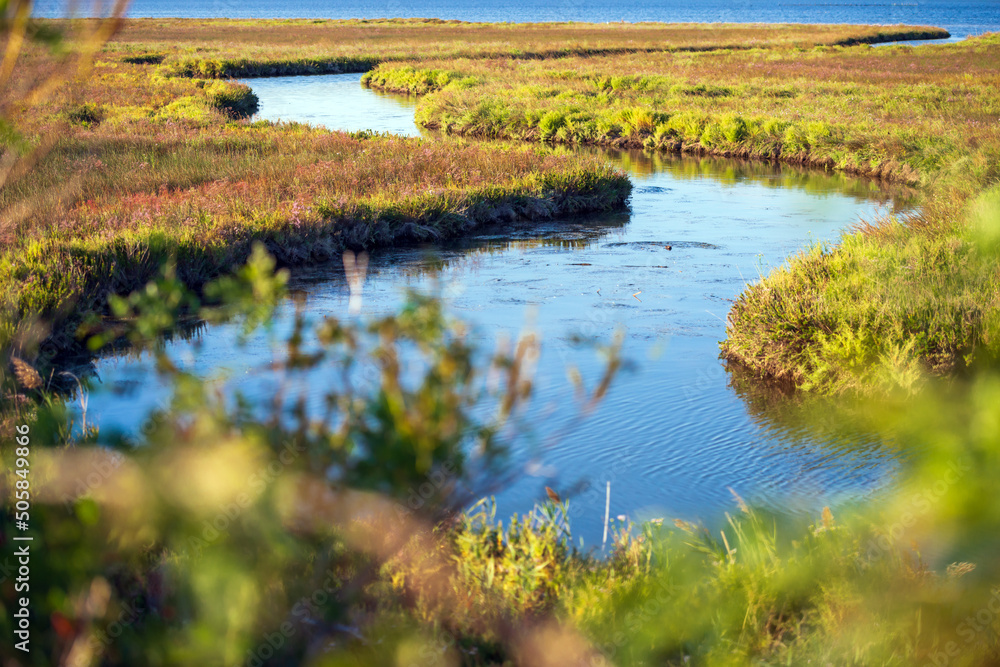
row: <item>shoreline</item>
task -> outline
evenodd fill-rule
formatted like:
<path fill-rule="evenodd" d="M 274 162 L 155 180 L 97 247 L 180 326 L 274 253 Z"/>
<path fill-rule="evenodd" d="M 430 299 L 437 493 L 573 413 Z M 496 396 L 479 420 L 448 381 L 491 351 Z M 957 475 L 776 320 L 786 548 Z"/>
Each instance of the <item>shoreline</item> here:
<path fill-rule="evenodd" d="M 667 142 L 651 146 L 642 139 L 622 138 L 605 141 L 549 141 L 525 139 L 507 135 L 489 136 L 451 131 L 456 136 L 484 141 L 494 140 L 517 141 L 547 145 L 562 145 L 624 150 L 647 150 L 667 154 L 695 157 L 708 157 L 734 159 L 768 164 L 793 166 L 824 171 L 834 171 L 887 183 L 914 186 L 919 185 L 919 175 L 911 173 L 899 174 L 896 165 L 882 164 L 867 168 L 854 165 L 837 165 L 830 157 L 814 157 L 807 153 L 790 155 L 783 154 L 780 150 L 767 152 L 757 152 L 753 148 L 739 145 L 716 147 L 706 146 L 697 142 L 691 143 L 680 141 Z M 439 125 L 422 125 L 426 130 L 443 131 Z M 396 91 L 378 89 L 382 92 L 403 94 Z"/>

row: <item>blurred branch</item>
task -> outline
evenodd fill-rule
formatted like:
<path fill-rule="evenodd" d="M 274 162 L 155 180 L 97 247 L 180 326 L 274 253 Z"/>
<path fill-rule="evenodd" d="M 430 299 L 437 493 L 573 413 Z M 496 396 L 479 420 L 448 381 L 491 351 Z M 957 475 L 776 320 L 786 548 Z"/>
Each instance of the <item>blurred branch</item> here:
<path fill-rule="evenodd" d="M 0 70 L 0 86 L 6 88 L 14 69 L 15 64 L 22 50 L 28 22 L 30 15 L 31 2 L 15 0 L 14 11 L 14 17 L 6 31 L 5 35 L 7 43 L 4 52 L 4 58 Z"/>

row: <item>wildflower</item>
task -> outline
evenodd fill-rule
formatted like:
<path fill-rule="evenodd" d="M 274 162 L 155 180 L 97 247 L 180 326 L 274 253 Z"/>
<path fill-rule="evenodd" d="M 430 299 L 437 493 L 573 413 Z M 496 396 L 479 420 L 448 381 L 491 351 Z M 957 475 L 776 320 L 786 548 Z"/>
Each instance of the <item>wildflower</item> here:
<path fill-rule="evenodd" d="M 293 226 L 297 228 L 301 226 L 309 212 L 309 208 L 297 201 L 293 203 L 291 211 L 291 222 Z"/>

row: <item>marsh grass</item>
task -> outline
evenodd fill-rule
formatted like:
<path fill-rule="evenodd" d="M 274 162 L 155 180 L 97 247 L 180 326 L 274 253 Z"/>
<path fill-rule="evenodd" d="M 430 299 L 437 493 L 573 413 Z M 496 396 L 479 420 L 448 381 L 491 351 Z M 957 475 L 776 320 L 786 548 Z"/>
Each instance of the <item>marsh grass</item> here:
<path fill-rule="evenodd" d="M 835 248 L 812 247 L 743 292 L 728 316 L 724 356 L 749 366 L 754 372 L 818 390 L 877 393 L 898 387 L 914 390 L 926 380 L 927 372 L 937 375 L 959 375 L 978 365 L 994 364 L 1000 342 L 997 316 L 1000 311 L 1000 282 L 995 253 L 983 251 L 965 210 L 944 226 L 928 217 L 889 218 L 844 237 Z M 990 203 L 980 211 L 995 225 L 1000 221 L 1000 208 Z M 989 201 L 994 190 L 965 206 L 974 209 Z"/>
<path fill-rule="evenodd" d="M 914 183 L 922 182 L 968 152 L 1000 142 L 993 119 L 999 112 L 993 91 L 1000 75 L 997 38 L 988 36 L 957 44 L 920 47 L 761 48 L 690 53 L 621 54 L 541 60 L 521 59 L 446 59 L 381 65 L 363 78 L 375 88 L 424 94 L 417 109 L 417 122 L 455 134 L 706 153 L 803 163 Z"/>
<path fill-rule="evenodd" d="M 528 147 L 467 145 L 362 133 L 351 135 L 298 125 L 248 121 L 258 102 L 250 87 L 228 81 L 148 76 L 148 64 L 124 63 L 117 57 L 98 58 L 91 78 L 57 87 L 41 104 L 14 110 L 10 116 L 29 137 L 57 137 L 28 169 L 13 170 L 0 192 L 0 280 L 3 284 L 2 347 L 33 358 L 41 346 L 73 347 L 75 329 L 86 313 L 106 314 L 107 294 L 125 294 L 144 285 L 172 258 L 184 283 L 195 288 L 245 262 L 254 243 L 260 240 L 285 266 L 334 258 L 343 250 L 449 239 L 481 224 L 540 219 L 624 207 L 631 186 L 625 176 L 592 157 L 561 155 Z M 38 50 L 28 53 L 13 77 L 17 88 L 53 66 L 52 57 Z"/>
<path fill-rule="evenodd" d="M 223 134 L 210 133 L 197 140 L 162 141 L 114 137 L 63 142 L 41 164 L 35 178 L 58 180 L 68 167 L 82 176 L 73 201 L 57 198 L 8 228 L 0 274 L 6 287 L 6 342 L 20 341 L 20 326 L 37 319 L 72 330 L 85 312 L 102 312 L 107 293 L 125 294 L 147 283 L 170 258 L 177 263 L 180 279 L 194 288 L 245 261 L 254 242 L 261 242 L 285 265 L 292 266 L 334 258 L 344 250 L 433 241 L 454 237 L 480 225 L 505 221 L 545 219 L 624 206 L 631 187 L 625 176 L 595 159 L 552 155 L 528 147 L 506 148 L 432 143 L 391 137 L 354 138 L 342 133 L 268 125 L 232 127 Z M 28 195 L 37 182 L 23 185 Z"/>
<path fill-rule="evenodd" d="M 370 86 L 422 94 L 415 113 L 419 123 L 452 134 L 553 143 L 623 147 L 691 154 L 708 154 L 804 164 L 918 186 L 923 194 L 919 214 L 862 223 L 836 247 L 816 247 L 745 289 L 729 315 L 723 356 L 757 374 L 824 391 L 879 391 L 890 386 L 916 387 L 929 374 L 952 374 L 995 358 L 999 342 L 994 331 L 1000 291 L 992 258 L 979 253 L 977 241 L 966 232 L 969 206 L 980 207 L 979 217 L 1000 218 L 1000 212 L 971 202 L 999 179 L 1000 105 L 994 92 L 1000 84 L 1000 38 L 986 35 L 956 44 L 872 49 L 866 46 L 730 50 L 568 57 L 555 60 L 469 58 L 383 64 L 363 77 Z"/>

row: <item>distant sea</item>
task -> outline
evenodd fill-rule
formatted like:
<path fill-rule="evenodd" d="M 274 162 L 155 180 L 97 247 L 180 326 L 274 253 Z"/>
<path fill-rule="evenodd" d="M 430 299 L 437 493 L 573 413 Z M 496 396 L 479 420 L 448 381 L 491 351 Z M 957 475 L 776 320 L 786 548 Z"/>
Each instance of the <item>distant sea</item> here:
<path fill-rule="evenodd" d="M 800 0 L 519 0 L 392 0 L 377 2 L 330 0 L 133 0 L 128 15 L 132 17 L 247 18 L 352 18 L 419 17 L 491 22 L 539 22 L 562 21 L 593 22 L 726 22 L 892 24 L 930 25 L 947 29 L 955 39 L 1000 30 L 1000 0 L 927 0 L 916 2 L 894 2 L 834 0 L 811 2 Z M 55 0 L 36 0 L 35 16 L 65 16 L 66 3 Z M 95 5 L 85 0 L 76 4 L 89 10 Z"/>

